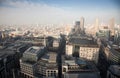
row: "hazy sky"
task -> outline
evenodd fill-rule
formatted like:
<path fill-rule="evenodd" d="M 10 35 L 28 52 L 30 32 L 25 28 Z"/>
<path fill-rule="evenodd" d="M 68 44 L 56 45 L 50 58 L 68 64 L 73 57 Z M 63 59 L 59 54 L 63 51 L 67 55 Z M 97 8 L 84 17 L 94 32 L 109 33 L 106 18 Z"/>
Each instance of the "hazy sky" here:
<path fill-rule="evenodd" d="M 0 24 L 70 24 L 77 20 L 80 20 L 81 15 L 82 16 L 85 18 L 85 22 L 88 23 L 94 23 L 95 19 L 95 18 L 99 18 L 101 22 L 106 23 L 108 23 L 109 19 L 113 17 L 115 18 L 115 22 L 118 24 L 120 24 L 120 0 L 0 0 Z"/>

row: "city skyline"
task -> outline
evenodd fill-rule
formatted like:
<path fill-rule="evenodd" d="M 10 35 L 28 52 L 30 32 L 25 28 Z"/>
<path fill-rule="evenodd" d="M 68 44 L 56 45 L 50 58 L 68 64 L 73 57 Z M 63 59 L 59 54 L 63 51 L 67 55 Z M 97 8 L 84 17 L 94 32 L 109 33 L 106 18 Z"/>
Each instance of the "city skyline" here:
<path fill-rule="evenodd" d="M 119 17 L 120 9 L 120 4 L 119 0 L 84 0 L 59 0 L 61 1 L 55 0 L 20 0 L 1 0 L 0 3 L 0 24 L 74 24 L 72 23 L 76 21 L 81 19 L 80 18 L 80 17 L 84 17 L 85 19 L 85 24 L 92 24 L 94 23 L 96 18 L 98 18 L 99 19 L 101 23 L 105 23 L 109 24 L 109 19 L 114 18 L 116 24 L 120 24 L 120 15 Z"/>

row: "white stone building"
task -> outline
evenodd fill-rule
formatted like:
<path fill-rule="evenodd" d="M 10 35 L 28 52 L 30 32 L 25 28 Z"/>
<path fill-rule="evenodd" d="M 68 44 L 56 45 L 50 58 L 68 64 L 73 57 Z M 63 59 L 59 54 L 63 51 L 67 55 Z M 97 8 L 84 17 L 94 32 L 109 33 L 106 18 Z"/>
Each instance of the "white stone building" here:
<path fill-rule="evenodd" d="M 80 47 L 79 54 L 80 59 L 81 58 L 84 58 L 88 60 L 93 61 L 97 64 L 98 63 L 99 53 L 99 47 L 93 46 L 94 47 L 90 46 L 82 46 L 84 47 Z"/>
<path fill-rule="evenodd" d="M 72 55 L 73 51 L 73 45 L 69 44 L 66 44 L 66 55 Z"/>

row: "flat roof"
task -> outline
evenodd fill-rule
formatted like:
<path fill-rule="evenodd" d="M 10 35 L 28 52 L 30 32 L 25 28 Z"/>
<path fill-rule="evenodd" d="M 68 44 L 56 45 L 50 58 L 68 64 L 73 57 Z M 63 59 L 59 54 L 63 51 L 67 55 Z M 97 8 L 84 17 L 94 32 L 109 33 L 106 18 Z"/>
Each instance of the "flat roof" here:
<path fill-rule="evenodd" d="M 95 72 L 80 72 L 82 73 L 78 72 L 73 72 L 71 73 L 65 73 L 65 78 L 101 78 L 99 74 Z"/>
<path fill-rule="evenodd" d="M 44 46 L 39 47 L 35 46 L 33 46 L 29 48 L 25 51 L 25 53 L 29 53 L 36 54 L 40 51 L 39 50 L 44 48 Z"/>
<path fill-rule="evenodd" d="M 71 60 L 65 60 L 65 64 L 72 65 L 86 65 L 86 62 L 84 60 L 80 59 L 75 59 Z"/>
<path fill-rule="evenodd" d="M 75 60 L 65 60 L 65 64 L 70 65 L 77 65 L 75 62 Z"/>
<path fill-rule="evenodd" d="M 70 71 L 92 71 L 99 72 L 95 64 L 94 63 L 94 62 L 86 60 L 86 59 L 81 58 L 77 58 L 69 57 L 67 58 L 63 57 L 62 60 L 62 65 L 65 66 L 63 65 L 67 66 L 65 65 L 71 66 L 69 65 L 73 66 L 71 65 L 79 66 L 80 68 L 71 69 Z"/>
<path fill-rule="evenodd" d="M 84 64 L 85 66 L 86 64 L 85 60 L 79 58 L 79 59 L 76 60 L 76 63 L 79 65 L 83 64 L 82 65 Z"/>
<path fill-rule="evenodd" d="M 38 63 L 39 65 L 47 68 L 48 69 L 57 69 L 57 63 L 53 62 L 55 63 L 51 62 L 53 63 L 50 63 L 46 60 L 39 60 Z"/>
<path fill-rule="evenodd" d="M 56 60 L 57 54 L 53 52 L 48 52 L 48 53 L 44 55 L 41 59 L 44 60 L 48 61 L 52 61 L 56 62 Z"/>
<path fill-rule="evenodd" d="M 5 58 L 7 56 L 15 54 L 15 52 L 11 50 L 4 49 L 0 49 L 0 59 Z"/>
<path fill-rule="evenodd" d="M 97 47 L 98 46 L 97 43 L 92 40 L 88 39 L 75 38 L 70 38 L 69 41 L 69 43 L 73 44 L 77 44 L 83 46 L 93 46 Z"/>

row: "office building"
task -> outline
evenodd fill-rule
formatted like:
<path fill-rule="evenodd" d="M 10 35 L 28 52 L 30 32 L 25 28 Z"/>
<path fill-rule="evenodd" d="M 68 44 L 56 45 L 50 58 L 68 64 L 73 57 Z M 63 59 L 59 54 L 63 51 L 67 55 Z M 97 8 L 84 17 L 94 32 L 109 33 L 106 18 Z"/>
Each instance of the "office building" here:
<path fill-rule="evenodd" d="M 104 53 L 105 51 L 105 56 L 107 60 L 109 63 L 110 64 L 120 64 L 120 48 L 116 45 L 116 48 L 114 48 L 115 45 L 111 46 L 109 45 L 108 44 L 106 48 L 105 46 L 105 50 Z"/>
<path fill-rule="evenodd" d="M 82 46 L 80 47 L 79 56 L 82 58 L 84 58 L 88 60 L 93 61 L 97 64 L 98 63 L 99 55 L 99 47 L 97 46 Z"/>
<path fill-rule="evenodd" d="M 115 29 L 114 41 L 118 46 L 120 43 L 120 28 L 119 27 Z"/>
<path fill-rule="evenodd" d="M 72 55 L 75 56 L 82 58 L 89 59 L 87 60 L 94 61 L 97 65 L 99 54 L 99 47 L 95 41 L 91 38 L 87 37 L 78 37 L 74 38 L 70 38 L 68 42 L 68 44 L 70 44 L 72 45 L 70 45 L 67 47 L 66 46 L 66 54 L 70 55 L 72 51 Z M 67 50 L 67 48 L 68 48 L 68 47 L 71 49 Z"/>
<path fill-rule="evenodd" d="M 115 28 L 115 22 L 114 18 L 111 18 L 109 21 L 109 28 L 111 32 L 111 36 L 114 36 L 115 32 L 114 26 Z"/>
<path fill-rule="evenodd" d="M 99 30 L 99 20 L 100 19 L 96 18 L 95 25 L 95 31 L 98 32 Z"/>
<path fill-rule="evenodd" d="M 92 62 L 89 62 L 84 59 L 69 57 L 63 57 L 62 62 L 62 70 L 63 78 L 100 78 L 100 74 L 96 67 L 95 66 Z"/>
<path fill-rule="evenodd" d="M 93 26 L 89 31 L 93 36 L 96 36 L 96 33 L 99 32 L 99 19 L 97 18 L 96 17 L 95 22 Z M 92 31 L 91 32 L 91 30 L 92 30 Z"/>
<path fill-rule="evenodd" d="M 39 47 L 35 46 L 33 46 L 29 48 L 24 52 L 22 59 L 24 61 L 33 61 L 37 62 L 38 60 L 38 58 L 39 60 L 41 56 L 42 58 L 42 54 L 43 55 L 45 50 L 43 49 L 45 49 L 44 46 Z"/>
<path fill-rule="evenodd" d="M 36 72 L 37 68 L 35 67 L 37 67 L 37 63 L 39 59 L 43 56 L 45 52 L 45 48 L 43 46 L 39 47 L 35 46 L 33 46 L 29 48 L 23 53 L 23 56 L 20 61 L 20 70 L 21 68 L 20 72 L 21 76 L 27 78 L 32 77 L 30 78 L 34 78 L 37 77 Z"/>
<path fill-rule="evenodd" d="M 80 19 L 80 25 L 81 33 L 84 34 L 85 33 L 84 28 L 84 18 L 82 16 Z"/>
<path fill-rule="evenodd" d="M 34 46 L 44 46 L 42 45 L 46 46 L 46 44 L 47 38 L 43 36 L 41 37 L 27 37 L 19 39 L 18 42 L 26 44 L 32 44 Z"/>
<path fill-rule="evenodd" d="M 96 33 L 96 36 L 101 39 L 109 40 L 110 38 L 110 30 L 106 29 L 102 29 L 100 30 Z"/>
<path fill-rule="evenodd" d="M 84 26 L 84 18 L 82 17 L 81 16 L 80 21 L 76 21 L 75 23 L 74 30 L 75 28 L 75 33 L 76 35 L 83 34 L 85 33 Z"/>
<path fill-rule="evenodd" d="M 38 62 L 37 65 L 37 74 L 47 78 L 48 77 L 49 77 L 52 78 L 50 77 L 57 78 L 58 76 L 58 70 L 57 61 L 56 57 L 57 59 L 57 54 L 53 52 L 49 52 L 47 53 L 43 56 L 41 58 Z"/>
<path fill-rule="evenodd" d="M 78 34 L 79 34 L 81 30 L 80 27 L 80 21 L 76 21 L 75 24 L 75 28 L 74 26 L 75 30 L 75 33 Z"/>
<path fill-rule="evenodd" d="M 30 78 L 35 78 L 36 77 L 35 75 L 36 69 L 35 71 L 36 67 L 36 62 L 24 62 L 20 61 L 20 73 L 21 77 Z"/>

